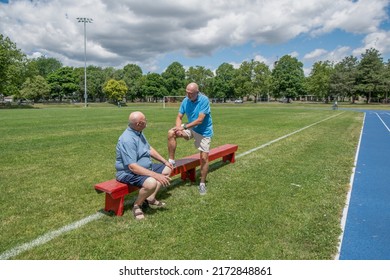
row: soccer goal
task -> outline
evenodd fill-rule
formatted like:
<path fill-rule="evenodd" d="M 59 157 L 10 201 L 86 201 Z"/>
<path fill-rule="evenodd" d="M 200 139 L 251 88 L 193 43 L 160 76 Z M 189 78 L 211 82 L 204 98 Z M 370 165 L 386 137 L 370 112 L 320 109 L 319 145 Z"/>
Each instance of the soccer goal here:
<path fill-rule="evenodd" d="M 182 101 L 186 96 L 164 96 L 163 99 L 163 108 L 172 107 L 179 107 Z"/>

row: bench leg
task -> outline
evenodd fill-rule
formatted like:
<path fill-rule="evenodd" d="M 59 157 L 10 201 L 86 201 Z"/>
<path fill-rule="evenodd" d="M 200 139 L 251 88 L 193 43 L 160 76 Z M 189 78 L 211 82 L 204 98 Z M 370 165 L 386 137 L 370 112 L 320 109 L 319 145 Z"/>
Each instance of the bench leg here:
<path fill-rule="evenodd" d="M 195 182 L 196 180 L 196 169 L 194 168 L 192 169 L 191 169 L 181 173 L 181 179 L 184 181 L 186 181 L 187 178 L 191 180 L 189 181 Z"/>
<path fill-rule="evenodd" d="M 121 197 L 117 199 L 113 199 L 108 193 L 106 193 L 105 200 L 105 211 L 113 211 L 117 216 L 121 216 L 123 215 L 124 205 L 124 196 Z"/>
<path fill-rule="evenodd" d="M 234 163 L 235 161 L 235 153 L 234 153 L 227 155 L 223 157 L 223 160 L 224 162 L 229 161 L 230 163 Z"/>

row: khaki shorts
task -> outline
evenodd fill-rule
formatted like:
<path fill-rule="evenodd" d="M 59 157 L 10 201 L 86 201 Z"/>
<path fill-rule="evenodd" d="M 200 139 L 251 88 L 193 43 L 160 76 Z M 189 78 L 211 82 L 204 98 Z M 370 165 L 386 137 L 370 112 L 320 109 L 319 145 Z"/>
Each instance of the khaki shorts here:
<path fill-rule="evenodd" d="M 211 141 L 211 138 L 209 137 L 205 137 L 197 133 L 191 129 L 186 129 L 182 131 L 187 135 L 188 138 L 189 139 L 183 138 L 187 140 L 194 139 L 194 144 L 197 149 L 203 152 L 208 153 L 209 153 Z"/>

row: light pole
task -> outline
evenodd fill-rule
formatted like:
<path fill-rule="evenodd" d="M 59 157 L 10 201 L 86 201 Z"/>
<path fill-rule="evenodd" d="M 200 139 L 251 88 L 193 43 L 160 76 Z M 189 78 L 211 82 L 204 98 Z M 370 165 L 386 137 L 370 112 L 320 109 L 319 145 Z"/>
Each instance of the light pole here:
<path fill-rule="evenodd" d="M 84 89 L 85 107 L 87 107 L 87 97 L 88 99 L 87 90 L 87 83 L 86 66 L 86 60 L 87 62 L 86 55 L 86 23 L 92 23 L 93 21 L 93 19 L 89 18 L 79 18 L 81 17 L 77 18 L 78 22 L 83 22 L 84 24 L 84 56 L 85 60 L 84 71 Z"/>

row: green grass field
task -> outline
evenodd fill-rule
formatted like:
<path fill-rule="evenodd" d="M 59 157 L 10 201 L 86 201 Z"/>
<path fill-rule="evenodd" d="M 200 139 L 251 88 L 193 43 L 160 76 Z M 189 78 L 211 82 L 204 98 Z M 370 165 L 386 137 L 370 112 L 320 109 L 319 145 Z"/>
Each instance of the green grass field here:
<path fill-rule="evenodd" d="M 173 186 L 160 192 L 160 198 L 168 204 L 167 209 L 147 211 L 147 221 L 138 222 L 133 219 L 129 202 L 122 217 L 102 215 L 97 219 L 57 237 L 44 244 L 20 252 L 10 259 L 68 259 L 72 260 L 143 259 L 187 260 L 270 259 L 322 260 L 333 259 L 337 252 L 341 214 L 344 207 L 364 114 L 352 111 L 330 111 L 330 106 L 272 105 L 225 105 L 212 105 L 215 136 L 212 143 L 213 147 L 227 143 L 238 144 L 237 162 L 233 164 L 222 164 L 218 161 L 212 163 L 208 177 L 208 194 L 200 197 L 196 187 L 183 184 L 178 177 L 173 178 Z M 166 137 L 168 129 L 174 125 L 177 108 L 162 108 L 161 104 L 150 105 L 134 104 L 127 107 L 91 106 L 87 108 L 55 107 L 26 110 L 0 110 L 0 187 L 1 221 L 0 254 L 97 213 L 104 207 L 104 195 L 95 193 L 94 184 L 114 178 L 115 145 L 119 136 L 126 127 L 129 113 L 135 110 L 142 110 L 149 121 L 145 133 L 150 143 L 163 155 L 167 156 Z M 178 147 L 177 158 L 197 152 L 191 142 L 180 141 Z M 270 145 L 247 154 L 243 153 L 307 126 L 307 128 Z M 127 201 L 135 199 L 129 195 Z"/>

